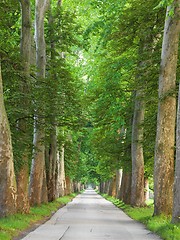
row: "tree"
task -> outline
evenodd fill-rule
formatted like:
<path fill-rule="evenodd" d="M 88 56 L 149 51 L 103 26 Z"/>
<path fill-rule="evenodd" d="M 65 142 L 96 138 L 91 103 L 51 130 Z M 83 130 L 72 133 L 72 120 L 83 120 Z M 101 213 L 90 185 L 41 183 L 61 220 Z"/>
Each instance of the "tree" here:
<path fill-rule="evenodd" d="M 31 205 L 39 204 L 47 201 L 47 197 L 45 193 L 47 187 L 43 185 L 47 181 L 43 178 L 46 178 L 45 173 L 45 143 L 44 145 L 45 137 L 44 124 L 43 113 L 40 113 L 40 109 L 36 109 L 35 121 L 34 136 L 34 154 L 31 168 L 30 191 L 30 199 Z M 44 34 L 44 19 L 46 11 L 48 7 L 49 1 L 47 0 L 42 1 L 40 0 L 36 0 L 36 12 L 35 31 L 36 53 L 37 76 L 37 81 L 41 81 L 45 79 L 46 63 L 46 50 Z M 46 198 L 42 199 L 42 197 L 43 196 Z"/>
<path fill-rule="evenodd" d="M 154 215 L 164 214 L 168 215 L 172 214 L 173 193 L 174 171 L 174 155 L 175 133 L 176 105 L 176 70 L 177 64 L 178 46 L 180 26 L 180 18 L 179 14 L 180 8 L 180 0 L 174 0 L 172 4 L 167 7 L 166 19 L 165 22 L 163 40 L 161 58 L 161 63 L 159 81 L 159 96 L 156 139 L 155 154 L 154 177 L 154 193 L 155 199 Z M 173 10 L 174 14 L 172 15 Z"/>
<path fill-rule="evenodd" d="M 180 187 L 179 189 L 180 183 L 180 84 L 179 86 L 178 101 L 177 120 L 176 139 L 176 158 L 175 171 L 174 190 L 174 196 L 173 207 L 172 222 L 177 223 L 175 222 L 180 222 Z M 177 8 L 177 12 L 174 12 L 178 15 L 174 17 L 177 18 L 177 26 L 178 24 L 177 31 L 177 35 L 180 33 L 180 13 L 179 15 L 180 7 L 180 1 L 177 1 L 178 6 Z M 178 44 L 179 37 L 177 36 L 177 43 L 175 44 Z"/>
<path fill-rule="evenodd" d="M 65 195 L 65 176 L 64 159 L 64 144 L 61 144 L 60 151 L 58 151 L 57 156 L 57 165 L 56 182 L 56 197 L 60 197 Z"/>
<path fill-rule="evenodd" d="M 1 66 L 1 62 L 0 64 L 0 166 L 1 170 L 0 175 L 0 196 L 1 194 L 0 203 L 0 216 L 4 216 L 8 214 L 12 214 L 16 212 L 16 201 L 17 193 L 15 175 L 14 171 L 13 154 L 11 139 L 11 134 L 9 125 L 4 104 L 3 95 L 3 87 L 2 83 Z"/>
<path fill-rule="evenodd" d="M 143 206 L 145 201 L 144 196 L 144 162 L 143 147 L 142 142 L 143 144 L 143 127 L 145 111 L 145 106 L 142 94 L 143 94 L 143 90 L 138 90 L 136 91 L 134 112 L 132 130 L 132 145 L 131 149 L 132 153 L 132 174 L 131 195 L 131 202 L 132 206 Z"/>
<path fill-rule="evenodd" d="M 28 82 L 30 78 L 30 69 L 31 47 L 31 5 L 29 0 L 21 0 L 22 19 L 21 30 L 21 53 L 23 72 L 23 80 L 20 84 L 20 90 L 23 95 L 23 98 L 20 103 L 25 112 L 27 107 L 30 103 L 27 97 L 29 89 L 29 84 Z M 19 159 L 19 165 L 21 165 L 19 168 L 17 175 L 17 209 L 19 212 L 28 213 L 30 208 L 29 201 L 28 191 L 29 179 L 29 150 L 27 146 L 28 145 L 25 145 L 22 151 L 21 159 Z M 27 130 L 28 128 L 27 119 L 22 117 L 18 122 L 18 129 L 22 132 L 18 135 L 21 140 L 21 141 L 25 140 L 23 137 L 25 134 L 26 138 L 29 133 Z"/>
<path fill-rule="evenodd" d="M 173 223 L 177 223 L 180 222 L 180 187 L 179 189 L 180 183 L 180 84 L 179 86 L 178 103 L 177 118 L 177 122 L 176 139 L 176 159 L 175 172 L 174 189 L 174 193 L 173 208 L 172 221 Z"/>

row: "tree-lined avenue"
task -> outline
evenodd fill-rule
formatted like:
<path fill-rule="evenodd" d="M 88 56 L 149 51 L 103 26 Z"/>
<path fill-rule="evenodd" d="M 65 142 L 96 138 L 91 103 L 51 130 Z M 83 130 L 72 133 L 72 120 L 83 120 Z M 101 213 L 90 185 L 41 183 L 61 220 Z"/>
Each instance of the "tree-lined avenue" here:
<path fill-rule="evenodd" d="M 134 219 L 143 223 L 153 232 L 166 240 L 179 240 L 180 232 L 180 92 L 179 44 L 180 28 L 180 0 L 110 0 L 18 0 L 0 0 L 0 173 L 0 240 L 11 240 L 34 223 L 54 212 L 60 207 L 89 186 L 99 191 L 102 195 L 118 207 L 125 207 L 124 211 Z M 124 214 L 90 189 L 57 213 L 49 222 L 24 239 L 121 239 L 149 239 L 154 237 L 128 218 Z"/>
<path fill-rule="evenodd" d="M 53 216 L 50 220 L 25 237 L 24 240 L 41 240 L 45 239 L 52 240 L 61 240 L 59 239 L 68 240 L 101 240 L 99 239 L 107 240 L 105 239 L 114 240 L 156 240 L 161 239 L 144 228 L 146 227 L 138 223 L 131 219 L 122 211 L 96 193 L 94 190 L 88 189 L 83 194 L 79 195 L 70 203 L 66 206 L 62 208 L 57 212 Z"/>

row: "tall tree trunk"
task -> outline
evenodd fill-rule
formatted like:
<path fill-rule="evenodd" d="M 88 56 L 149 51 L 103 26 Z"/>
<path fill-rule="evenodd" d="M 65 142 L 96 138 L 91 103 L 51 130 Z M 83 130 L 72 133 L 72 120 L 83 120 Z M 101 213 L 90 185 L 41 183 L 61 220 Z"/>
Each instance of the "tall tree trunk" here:
<path fill-rule="evenodd" d="M 173 209 L 172 222 L 177 223 L 179 223 L 180 221 L 180 84 L 179 86 L 179 90 L 178 103 L 177 120 L 176 140 L 176 157 L 175 174 L 174 190 L 174 194 Z"/>
<path fill-rule="evenodd" d="M 124 172 L 123 170 L 122 181 L 121 180 L 120 196 L 120 201 L 121 199 L 124 203 L 129 204 L 130 204 L 131 200 L 131 188 L 132 174 L 128 172 Z"/>
<path fill-rule="evenodd" d="M 48 200 L 51 201 L 55 200 L 56 196 L 56 176 L 57 158 L 57 141 L 56 132 L 56 128 L 54 125 L 53 128 L 51 132 L 50 141 L 50 147 L 49 152 L 50 150 L 49 157 L 49 161 L 47 175 L 48 173 L 48 184 L 47 182 L 48 188 Z"/>
<path fill-rule="evenodd" d="M 31 9 L 30 0 L 21 0 L 22 19 L 21 40 L 21 54 L 23 66 L 25 80 L 23 81 L 22 82 L 21 86 L 21 90 L 24 95 L 23 99 L 22 104 L 23 109 L 26 109 L 28 104 L 29 104 L 26 95 L 28 92 L 28 82 L 30 75 L 30 68 L 31 46 Z M 26 145 L 23 150 L 22 156 L 21 163 L 22 166 L 17 174 L 17 211 L 20 212 L 24 213 L 28 213 L 30 208 L 28 192 L 29 176 L 29 170 L 28 161 L 29 149 L 27 149 L 27 145 Z M 19 121 L 19 128 L 21 131 L 22 135 L 28 134 L 27 129 L 27 119 L 23 119 Z M 20 137 L 23 139 L 23 136 Z"/>
<path fill-rule="evenodd" d="M 78 182 L 77 181 L 73 181 L 73 188 L 74 192 L 78 192 Z"/>
<path fill-rule="evenodd" d="M 62 163 L 62 161 L 58 162 L 59 158 L 57 159 L 58 150 L 57 149 L 57 136 L 56 123 L 56 119 L 55 106 L 57 105 L 56 98 L 52 99 L 51 113 L 53 116 L 52 123 L 52 127 L 50 139 L 50 146 L 49 163 L 49 167 L 47 172 L 48 174 L 48 197 L 49 201 L 51 201 L 55 200 L 56 196 L 62 196 L 64 195 L 64 191 L 62 188 L 64 184 L 64 182 L 59 183 L 59 179 L 63 176 L 59 176 L 59 174 L 63 171 L 59 170 L 61 169 L 60 163 Z M 50 3 L 49 13 L 49 17 L 48 21 L 49 27 L 49 32 L 50 44 L 51 60 L 52 68 L 56 68 L 53 64 L 56 60 L 56 55 L 55 46 L 56 40 L 55 42 L 54 38 L 56 34 L 55 31 L 56 31 L 53 26 L 54 24 L 54 17 L 52 13 L 51 5 Z M 52 81 L 57 81 L 57 75 L 55 72 L 51 74 Z M 54 95 L 57 96 L 58 92 L 57 86 L 53 85 Z M 58 1 L 57 4 L 57 8 L 60 8 L 61 2 L 62 1 Z M 58 170 L 58 175 L 57 173 Z"/>
<path fill-rule="evenodd" d="M 47 188 L 43 187 L 43 184 L 45 176 L 45 170 L 44 172 L 45 164 L 45 152 L 44 139 L 45 137 L 44 126 L 40 126 L 39 109 L 37 109 L 37 115 L 35 119 L 34 143 L 34 156 L 31 168 L 30 191 L 30 197 L 31 205 L 37 204 L 39 205 L 42 201 L 42 197 L 47 193 L 42 193 L 42 189 L 44 192 Z M 46 62 L 46 49 L 44 35 L 44 21 L 45 13 L 47 9 L 49 2 L 49 0 L 36 0 L 36 11 L 35 30 L 36 52 L 37 77 L 38 81 L 40 81 L 45 78 Z M 43 122 L 42 120 L 41 125 L 43 125 L 44 121 Z"/>
<path fill-rule="evenodd" d="M 175 94 L 176 84 L 176 71 L 177 63 L 178 47 L 180 27 L 180 18 L 179 14 L 180 8 L 180 0 L 175 0 L 172 5 L 167 7 L 167 13 L 165 23 L 161 59 L 161 68 L 159 80 L 159 100 L 158 107 L 157 128 L 156 139 L 155 154 L 154 177 L 154 192 L 155 202 L 154 215 L 158 215 L 163 214 L 168 215 L 172 213 L 173 193 L 174 171 L 174 156 L 175 134 L 176 105 L 176 98 Z M 174 8 L 174 16 L 169 16 L 169 12 Z"/>
<path fill-rule="evenodd" d="M 145 110 L 144 101 L 142 98 L 142 90 L 137 90 L 136 93 L 135 105 L 134 112 L 132 130 L 132 144 L 131 148 L 132 158 L 132 170 L 131 201 L 131 205 L 141 207 L 139 206 L 144 206 L 144 200 L 145 202 L 144 195 L 144 164 L 143 147 L 142 143 L 143 139 L 143 127 L 142 125 L 144 121 L 144 116 Z"/>
<path fill-rule="evenodd" d="M 105 192 L 103 193 L 108 194 L 109 194 L 110 188 L 110 180 L 106 180 L 105 185 Z"/>
<path fill-rule="evenodd" d="M 66 186 L 65 191 L 65 195 L 69 195 L 71 192 L 71 180 L 69 176 L 66 176 L 65 181 L 66 179 Z"/>
<path fill-rule="evenodd" d="M 48 201 L 48 196 L 47 192 L 48 192 L 47 188 L 47 184 L 46 173 L 45 168 L 44 166 L 43 179 L 42 187 L 41 196 L 41 202 L 43 203 L 47 203 Z"/>
<path fill-rule="evenodd" d="M 116 197 L 116 174 L 110 181 L 110 185 L 108 195 L 115 197 Z"/>
<path fill-rule="evenodd" d="M 123 169 L 120 169 L 116 171 L 116 198 L 119 198 L 120 194 L 120 190 L 122 178 L 122 173 L 123 175 L 122 170 Z"/>
<path fill-rule="evenodd" d="M 15 175 L 14 170 L 13 157 L 13 153 L 11 139 L 11 134 L 6 112 L 5 109 L 3 97 L 3 88 L 2 83 L 1 66 L 1 62 L 0 64 L 0 170 L 1 168 L 0 175 L 0 217 L 15 213 L 16 211 L 16 195 L 17 193 Z"/>
<path fill-rule="evenodd" d="M 148 178 L 145 178 L 144 184 L 145 184 L 144 189 L 145 191 L 144 190 L 145 201 L 149 200 L 149 182 Z"/>
<path fill-rule="evenodd" d="M 34 142 L 33 143 L 35 148 L 34 150 L 32 163 L 31 167 L 30 184 L 30 202 L 31 206 L 36 205 L 40 205 L 42 201 L 41 201 L 43 181 L 44 181 L 44 176 L 45 156 L 45 147 L 43 142 L 45 137 L 44 132 L 40 130 L 42 129 L 35 128 L 34 138 Z"/>
<path fill-rule="evenodd" d="M 102 181 L 100 183 L 99 189 L 100 193 L 104 193 L 105 191 L 104 192 L 105 187 L 105 183 L 106 182 Z"/>
<path fill-rule="evenodd" d="M 60 154 L 60 164 L 59 179 L 59 196 L 64 196 L 65 194 L 66 183 L 65 172 L 64 156 L 64 144 L 62 144 Z"/>
<path fill-rule="evenodd" d="M 176 162 L 175 173 L 174 190 L 174 194 L 173 209 L 172 222 L 177 223 L 179 223 L 180 221 L 180 182 L 180 83 L 179 85 L 178 102 L 177 121 L 176 140 Z M 177 25 L 177 31 L 179 34 L 177 33 L 178 36 L 179 36 L 180 32 L 180 4 L 180 0 L 178 0 L 177 3 L 178 4 L 179 4 L 177 7 L 177 11 L 175 13 L 177 17 L 178 20 Z M 177 40 L 180 38 L 178 37 L 177 36 Z M 179 44 L 179 43 L 180 42 L 176 43 Z"/>

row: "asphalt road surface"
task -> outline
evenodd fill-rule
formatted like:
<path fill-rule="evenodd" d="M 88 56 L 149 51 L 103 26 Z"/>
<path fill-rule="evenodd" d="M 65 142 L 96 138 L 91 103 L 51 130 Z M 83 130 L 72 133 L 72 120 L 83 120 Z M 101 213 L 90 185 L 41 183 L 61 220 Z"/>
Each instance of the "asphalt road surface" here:
<path fill-rule="evenodd" d="M 145 229 L 143 225 L 131 219 L 124 213 L 116 207 L 111 203 L 104 199 L 93 190 L 87 190 L 82 194 L 78 195 L 75 199 L 66 206 L 62 208 L 55 213 L 51 219 L 23 238 L 25 240 L 92 240 L 159 240 L 160 238 L 149 231 Z"/>

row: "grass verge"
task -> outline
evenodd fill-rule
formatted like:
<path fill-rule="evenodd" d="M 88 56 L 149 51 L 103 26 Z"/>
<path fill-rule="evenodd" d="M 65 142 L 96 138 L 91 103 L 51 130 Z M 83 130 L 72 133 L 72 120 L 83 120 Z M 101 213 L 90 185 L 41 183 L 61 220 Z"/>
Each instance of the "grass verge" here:
<path fill-rule="evenodd" d="M 162 239 L 167 240 L 180 240 L 180 224 L 172 224 L 171 222 L 171 218 L 170 218 L 163 216 L 158 216 L 152 217 L 153 213 L 153 206 L 152 201 L 147 207 L 141 208 L 134 208 L 129 205 L 125 205 L 123 202 L 118 199 L 109 196 L 105 194 L 101 195 L 109 201 L 110 201 L 119 208 L 120 208 L 129 216 L 133 219 L 134 219 L 146 225 L 147 229 L 148 229 L 160 236 Z"/>
<path fill-rule="evenodd" d="M 47 204 L 43 204 L 40 206 L 36 207 L 32 207 L 29 214 L 17 214 L 13 215 L 3 218 L 0 219 L 0 240 L 11 240 L 22 232 L 24 231 L 36 223 L 51 216 L 51 215 L 61 207 L 63 206 L 72 200 L 76 195 L 77 194 L 70 194 L 72 195 L 65 196 L 57 199 L 53 202 Z"/>

